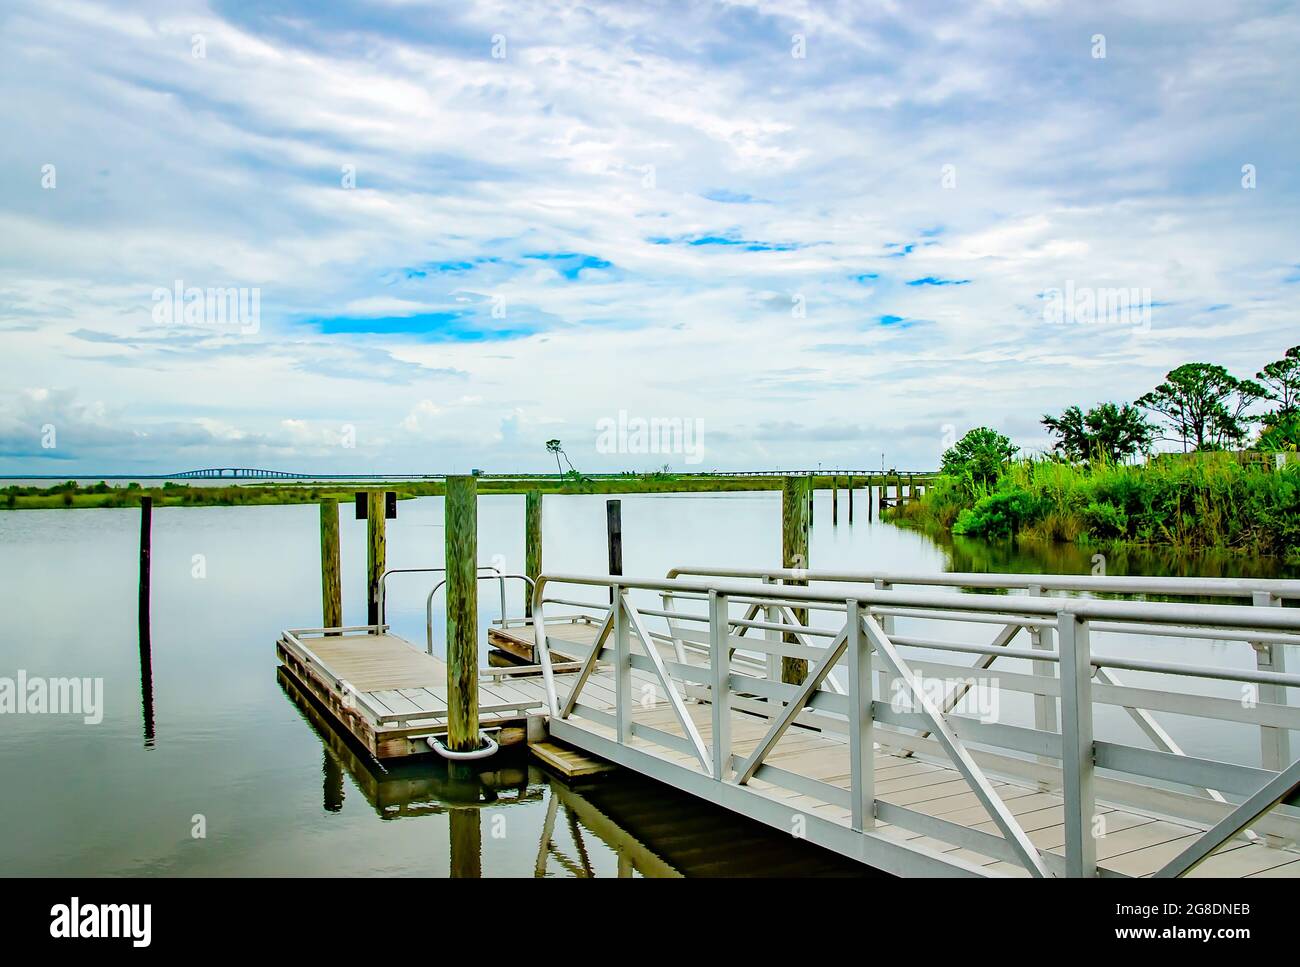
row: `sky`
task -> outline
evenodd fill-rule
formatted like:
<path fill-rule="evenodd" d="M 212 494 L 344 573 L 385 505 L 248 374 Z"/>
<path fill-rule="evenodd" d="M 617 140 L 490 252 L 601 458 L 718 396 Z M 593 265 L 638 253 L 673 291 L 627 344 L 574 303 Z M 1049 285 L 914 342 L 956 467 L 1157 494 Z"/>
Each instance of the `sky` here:
<path fill-rule="evenodd" d="M 1135 399 L 1184 361 L 1216 362 L 1245 378 L 1300 340 L 1299 12 L 1294 4 L 1267 2 L 998 2 L 470 3 L 98 3 L 8 0 L 0 19 L 0 474 L 151 473 L 220 466 L 315 472 L 425 473 L 547 471 L 553 438 L 581 471 L 935 467 L 944 448 L 972 426 L 994 426 L 1030 453 L 1048 446 L 1039 418 L 1071 405 Z"/>

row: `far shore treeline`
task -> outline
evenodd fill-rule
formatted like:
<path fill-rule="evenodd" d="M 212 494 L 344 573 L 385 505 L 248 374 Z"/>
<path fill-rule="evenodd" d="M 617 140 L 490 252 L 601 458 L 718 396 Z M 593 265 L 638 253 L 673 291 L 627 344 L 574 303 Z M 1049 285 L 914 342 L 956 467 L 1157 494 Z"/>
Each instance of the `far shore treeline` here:
<path fill-rule="evenodd" d="M 152 496 L 155 506 L 221 506 L 311 503 L 329 499 L 350 502 L 357 491 L 380 490 L 397 492 L 399 499 L 443 495 L 446 489 L 442 479 L 422 481 L 382 481 L 251 483 L 232 486 L 189 486 L 169 481 L 156 487 L 144 487 L 135 482 L 122 486 L 111 486 L 106 482 L 82 485 L 69 481 L 47 487 L 15 486 L 0 489 L 0 509 L 110 508 L 139 506 L 141 496 Z M 780 490 L 782 476 L 736 476 L 725 474 L 676 474 L 663 471 L 591 476 L 572 471 L 564 474 L 503 479 L 481 476 L 478 485 L 479 494 L 522 494 L 531 490 L 563 494 L 613 494 L 722 492 Z M 813 475 L 813 485 L 820 489 L 847 485 L 848 475 Z M 864 485 L 860 475 L 856 484 Z"/>
<path fill-rule="evenodd" d="M 1213 363 L 1190 363 L 1172 370 L 1160 385 L 1131 403 L 1103 402 L 1084 413 L 1077 405 L 1040 421 L 1056 441 L 1049 454 L 1024 457 L 1010 439 L 989 427 L 976 427 L 943 454 L 941 472 L 921 497 L 893 510 L 890 520 L 959 536 L 1039 542 L 1164 544 L 1188 548 L 1217 548 L 1280 556 L 1292 563 L 1300 562 L 1300 346 L 1264 366 L 1253 379 L 1240 379 Z M 1160 440 L 1175 445 L 1178 450 L 1151 455 Z"/>

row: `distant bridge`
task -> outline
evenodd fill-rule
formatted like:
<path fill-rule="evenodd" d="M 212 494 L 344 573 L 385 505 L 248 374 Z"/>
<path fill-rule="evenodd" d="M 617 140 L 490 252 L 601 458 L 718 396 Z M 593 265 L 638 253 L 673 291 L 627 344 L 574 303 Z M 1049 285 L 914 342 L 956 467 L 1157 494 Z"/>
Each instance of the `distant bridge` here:
<path fill-rule="evenodd" d="M 250 468 L 204 468 L 163 475 L 170 478 L 185 479 L 217 479 L 221 478 L 240 479 L 307 479 L 310 475 L 295 472 Z"/>

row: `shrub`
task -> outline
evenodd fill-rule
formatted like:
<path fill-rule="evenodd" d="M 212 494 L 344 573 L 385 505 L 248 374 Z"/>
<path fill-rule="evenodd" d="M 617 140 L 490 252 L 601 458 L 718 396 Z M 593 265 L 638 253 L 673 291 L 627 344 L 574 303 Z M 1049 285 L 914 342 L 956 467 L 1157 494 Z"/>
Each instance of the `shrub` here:
<path fill-rule="evenodd" d="M 978 500 L 973 507 L 961 511 L 952 529 L 952 533 L 965 536 L 1006 537 L 1015 534 L 1025 522 L 1032 518 L 1040 502 L 1032 493 L 1019 487 L 1014 487 L 986 495 Z"/>
<path fill-rule="evenodd" d="M 1117 539 L 1126 536 L 1128 528 L 1128 517 L 1122 509 L 1107 501 L 1094 501 L 1086 506 L 1082 513 L 1085 524 L 1090 535 L 1102 539 Z"/>

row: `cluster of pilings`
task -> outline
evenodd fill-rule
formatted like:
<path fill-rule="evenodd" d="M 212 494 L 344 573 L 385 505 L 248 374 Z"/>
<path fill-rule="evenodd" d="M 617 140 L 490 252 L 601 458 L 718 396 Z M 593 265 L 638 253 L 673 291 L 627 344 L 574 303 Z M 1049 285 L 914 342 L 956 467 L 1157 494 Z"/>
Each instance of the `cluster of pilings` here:
<path fill-rule="evenodd" d="M 477 575 L 477 477 L 453 475 L 446 480 L 445 515 L 445 558 L 447 599 L 448 749 L 470 752 L 479 746 L 478 706 Z M 397 517 L 395 492 L 365 491 L 356 493 L 356 517 L 367 521 L 367 555 L 366 578 L 367 623 L 379 631 L 381 579 L 386 569 L 386 520 Z M 809 568 L 809 535 L 813 520 L 813 482 L 810 476 L 783 477 L 781 542 L 783 568 Z M 323 628 L 343 628 L 339 517 L 339 502 L 330 498 L 320 504 L 320 548 Z M 139 615 L 142 682 L 151 682 L 152 659 L 149 633 L 152 500 L 144 496 L 141 508 Z M 542 572 L 542 491 L 530 490 L 525 493 L 525 574 L 534 582 Z M 623 574 L 621 500 L 611 498 L 606 505 L 608 565 L 610 575 Z M 808 674 L 807 660 L 782 658 L 782 680 L 800 684 Z M 146 740 L 152 742 L 152 694 L 144 695 Z M 839 476 L 832 478 L 832 523 L 839 523 Z M 849 523 L 853 522 L 855 478 L 847 477 Z M 889 475 L 885 475 L 879 490 L 879 507 L 888 506 Z M 894 502 L 904 500 L 903 477 L 893 475 Z M 526 594 L 525 616 L 532 617 L 533 600 Z M 907 498 L 917 493 L 910 475 L 907 479 Z M 808 619 L 803 608 L 794 615 L 802 623 Z M 872 520 L 872 500 L 867 499 L 868 521 Z M 866 480 L 869 498 L 872 478 Z"/>
<path fill-rule="evenodd" d="M 478 668 L 477 614 L 477 478 L 470 476 L 447 477 L 445 504 L 445 561 L 447 586 L 446 659 L 448 674 L 448 748 L 454 752 L 473 750 L 479 745 L 477 690 Z M 781 558 L 784 569 L 809 568 L 809 540 L 813 519 L 813 477 L 806 475 L 782 478 Z M 380 623 L 380 583 L 386 567 L 385 521 L 396 516 L 395 494 L 372 491 L 356 494 L 357 517 L 367 519 L 366 599 L 370 626 Z M 343 626 L 340 568 L 338 502 L 329 499 L 320 505 L 323 626 L 330 629 Z M 534 581 L 542 574 L 542 491 L 532 490 L 525 493 L 525 574 Z M 882 509 L 918 495 L 913 476 L 884 475 L 879 478 L 877 501 L 871 500 L 873 478 L 866 478 L 868 522 L 874 519 L 873 505 Z M 606 503 L 608 574 L 618 575 L 623 573 L 621 500 L 609 499 Z M 782 658 L 781 678 L 783 682 L 801 684 L 808 674 L 808 661 L 797 658 Z M 832 524 L 838 525 L 840 477 L 831 477 Z M 856 480 L 850 475 L 846 481 L 848 523 L 853 523 Z M 794 618 L 801 623 L 808 621 L 807 609 L 795 609 Z M 532 617 L 533 604 L 530 594 L 525 597 L 525 616 Z M 785 635 L 786 642 L 798 643 L 792 634 Z"/>

